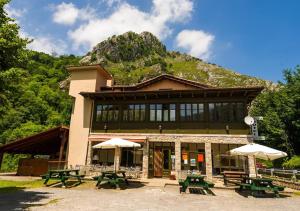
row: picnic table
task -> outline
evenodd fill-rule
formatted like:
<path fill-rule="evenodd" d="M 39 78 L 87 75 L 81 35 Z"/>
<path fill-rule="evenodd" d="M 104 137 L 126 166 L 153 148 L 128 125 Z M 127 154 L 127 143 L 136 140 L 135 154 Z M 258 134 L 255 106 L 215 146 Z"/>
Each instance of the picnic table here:
<path fill-rule="evenodd" d="M 235 185 L 238 185 L 245 180 L 245 178 L 249 177 L 249 174 L 245 173 L 247 172 L 233 171 L 224 171 L 223 174 L 224 185 L 228 185 L 228 183 L 231 183 Z"/>
<path fill-rule="evenodd" d="M 101 185 L 105 184 L 109 184 L 117 188 L 119 188 L 121 184 L 125 184 L 128 185 L 128 181 L 126 177 L 125 171 L 103 171 L 100 176 L 98 176 L 94 177 L 94 180 L 97 180 L 96 187 L 100 188 Z"/>
<path fill-rule="evenodd" d="M 184 180 L 179 180 L 180 189 L 180 193 L 183 192 L 187 192 L 185 191 L 189 188 L 190 193 L 191 191 L 191 189 L 197 188 L 201 188 L 207 191 L 211 192 L 209 188 L 213 188 L 214 186 L 214 184 L 210 182 L 204 180 L 204 176 L 200 175 L 187 175 L 186 179 Z"/>
<path fill-rule="evenodd" d="M 268 178 L 254 178 L 248 177 L 247 179 L 246 177 L 244 182 L 240 184 L 240 189 L 241 191 L 245 190 L 249 190 L 251 191 L 251 195 L 255 196 L 258 192 L 259 193 L 265 194 L 265 191 L 270 191 L 274 192 L 275 196 L 278 197 L 279 195 L 279 191 L 283 191 L 284 189 L 284 187 L 282 186 L 278 186 L 273 184 L 273 180 Z"/>
<path fill-rule="evenodd" d="M 42 179 L 45 179 L 44 184 L 47 185 L 48 181 L 51 179 L 61 180 L 60 181 L 63 185 L 63 187 L 66 187 L 66 181 L 71 178 L 74 178 L 78 180 L 79 184 L 81 183 L 81 179 L 85 176 L 83 175 L 79 175 L 79 170 L 77 169 L 65 169 L 63 170 L 49 170 L 47 174 L 43 175 L 41 175 Z"/>

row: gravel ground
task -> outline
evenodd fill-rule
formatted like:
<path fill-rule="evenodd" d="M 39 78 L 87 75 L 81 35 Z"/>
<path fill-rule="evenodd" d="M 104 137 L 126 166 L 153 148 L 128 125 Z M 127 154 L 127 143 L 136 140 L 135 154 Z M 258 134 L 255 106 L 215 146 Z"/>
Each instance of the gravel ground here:
<path fill-rule="evenodd" d="M 60 211 L 73 210 L 71 211 L 80 210 L 84 211 L 93 210 L 145 210 L 149 211 L 164 210 L 207 210 L 224 211 L 228 210 L 233 211 L 253 211 L 257 210 L 270 211 L 287 211 L 300 210 L 300 196 L 284 194 L 279 198 L 255 198 L 251 196 L 246 197 L 232 190 L 213 189 L 215 196 L 211 195 L 191 194 L 179 194 L 178 186 L 167 186 L 164 188 L 144 186 L 145 187 L 131 188 L 124 190 L 103 189 L 85 188 L 81 189 L 77 187 L 68 189 L 58 188 L 21 189 L 10 193 L 0 193 L 0 210 L 6 211 L 13 210 L 39 210 L 46 211 L 51 210 Z"/>

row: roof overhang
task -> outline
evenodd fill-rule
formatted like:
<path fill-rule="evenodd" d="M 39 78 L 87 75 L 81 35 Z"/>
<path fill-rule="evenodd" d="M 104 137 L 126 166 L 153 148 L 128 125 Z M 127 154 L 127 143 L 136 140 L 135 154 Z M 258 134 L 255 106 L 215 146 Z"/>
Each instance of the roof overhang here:
<path fill-rule="evenodd" d="M 113 100 L 131 98 L 131 97 L 135 99 L 140 98 L 146 99 L 165 98 L 210 98 L 223 97 L 227 98 L 232 97 L 239 97 L 247 99 L 248 101 L 252 101 L 258 94 L 260 94 L 264 87 L 236 87 L 234 88 L 208 88 L 204 89 L 186 90 L 167 90 L 145 91 L 129 91 L 115 92 L 111 91 L 93 92 L 81 92 L 80 94 L 85 97 L 93 99 L 97 99 L 106 100 L 111 99 Z"/>
<path fill-rule="evenodd" d="M 99 64 L 95 64 L 93 65 L 77 66 L 69 66 L 68 65 L 67 70 L 71 72 L 76 71 L 84 71 L 95 70 L 95 69 L 101 72 L 101 74 L 107 79 L 111 79 L 109 80 L 113 79 L 112 75 L 104 68 L 100 65 Z"/>
<path fill-rule="evenodd" d="M 0 155 L 1 153 L 24 154 L 31 154 L 48 155 L 59 152 L 59 151 L 63 137 L 68 138 L 69 128 L 62 126 L 54 128 L 53 128 L 43 132 L 15 141 L 0 146 Z"/>

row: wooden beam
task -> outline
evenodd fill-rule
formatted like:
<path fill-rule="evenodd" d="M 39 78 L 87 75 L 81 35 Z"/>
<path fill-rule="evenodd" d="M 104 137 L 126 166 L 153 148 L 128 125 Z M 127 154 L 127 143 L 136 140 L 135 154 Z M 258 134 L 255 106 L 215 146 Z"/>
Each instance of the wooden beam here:
<path fill-rule="evenodd" d="M 60 135 L 61 136 L 60 139 L 61 137 L 61 142 L 59 154 L 59 160 L 58 164 L 59 166 L 62 160 L 64 150 L 66 142 L 67 142 L 67 131 L 63 131 Z"/>

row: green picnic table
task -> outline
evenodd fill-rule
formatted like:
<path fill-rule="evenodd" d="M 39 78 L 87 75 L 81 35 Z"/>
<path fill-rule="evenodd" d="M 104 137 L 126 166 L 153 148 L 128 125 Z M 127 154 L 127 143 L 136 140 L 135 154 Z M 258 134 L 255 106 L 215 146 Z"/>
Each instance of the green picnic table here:
<path fill-rule="evenodd" d="M 180 193 L 182 192 L 186 192 L 186 191 L 189 187 L 189 191 L 192 192 L 194 192 L 190 190 L 192 190 L 196 188 L 201 188 L 207 191 L 208 192 L 212 193 L 210 189 L 214 187 L 214 184 L 210 182 L 204 180 L 204 176 L 200 175 L 188 175 L 185 180 L 179 180 L 180 189 Z"/>
<path fill-rule="evenodd" d="M 251 195 L 255 196 L 258 192 L 259 193 L 265 194 L 265 191 L 270 191 L 274 192 L 275 196 L 278 197 L 279 195 L 279 191 L 283 191 L 285 187 L 281 186 L 278 186 L 273 184 L 273 180 L 268 178 L 254 178 L 248 177 L 247 179 L 246 177 L 244 182 L 240 184 L 240 191 L 246 190 L 250 190 L 251 191 Z"/>
<path fill-rule="evenodd" d="M 126 177 L 125 171 L 103 171 L 100 176 L 98 176 L 94 177 L 94 180 L 97 180 L 96 187 L 100 188 L 101 185 L 105 184 L 109 184 L 114 187 L 119 188 L 121 184 L 125 184 L 128 185 L 128 181 Z"/>
<path fill-rule="evenodd" d="M 60 180 L 63 185 L 63 187 L 66 187 L 66 181 L 71 178 L 74 178 L 78 180 L 79 184 L 81 183 L 81 179 L 85 176 L 83 175 L 79 175 L 79 170 L 77 169 L 65 169 L 63 170 L 49 170 L 47 174 L 43 175 L 41 175 L 42 179 L 45 179 L 44 184 L 47 185 L 48 181 L 51 179 Z"/>

